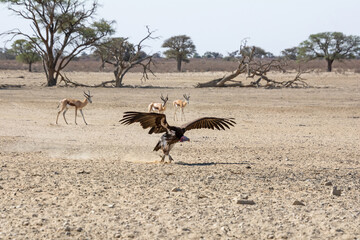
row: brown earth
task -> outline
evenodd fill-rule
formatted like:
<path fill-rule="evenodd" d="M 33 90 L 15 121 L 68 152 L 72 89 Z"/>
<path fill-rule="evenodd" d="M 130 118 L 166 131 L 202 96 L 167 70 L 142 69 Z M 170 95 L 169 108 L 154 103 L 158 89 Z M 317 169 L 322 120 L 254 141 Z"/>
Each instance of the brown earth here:
<path fill-rule="evenodd" d="M 81 98 L 84 88 L 44 87 L 44 76 L 40 73 L 30 74 L 24 71 L 0 71 L 0 84 L 25 84 L 20 88 L 0 89 L 0 239 L 229 239 L 360 239 L 360 75 L 328 73 L 303 75 L 313 88 L 301 89 L 263 89 L 223 88 L 195 89 L 194 84 L 223 76 L 222 72 L 159 74 L 141 86 L 138 74 L 129 74 L 124 84 L 140 85 L 136 88 L 90 88 L 94 102 L 83 109 L 88 125 L 84 124 L 80 114 L 77 120 L 78 125 L 74 125 L 74 112 L 71 108 L 67 114 L 68 126 L 60 116 L 58 125 L 55 124 L 58 100 L 66 97 Z M 178 145 L 171 151 L 175 162 L 169 164 L 159 164 L 159 153 L 151 152 L 160 135 L 150 135 L 137 124 L 126 126 L 119 124 L 123 112 L 129 110 L 146 111 L 148 103 L 159 100 L 160 93 L 169 94 L 169 103 L 187 93 L 191 94 L 190 104 L 185 110 L 187 120 L 205 116 L 234 117 L 237 123 L 235 128 L 226 131 L 192 130 L 186 134 L 192 141 Z M 67 74 L 69 78 L 84 83 L 93 84 L 112 79 L 111 73 L 95 73 L 75 72 Z M 183 124 L 172 120 L 173 109 L 170 103 L 166 112 L 170 124 Z M 340 197 L 332 194 L 333 186 L 342 191 Z M 239 200 L 253 201 L 254 205 L 240 204 Z M 293 77 L 274 74 L 277 79 Z M 296 200 L 305 205 L 293 205 Z"/>

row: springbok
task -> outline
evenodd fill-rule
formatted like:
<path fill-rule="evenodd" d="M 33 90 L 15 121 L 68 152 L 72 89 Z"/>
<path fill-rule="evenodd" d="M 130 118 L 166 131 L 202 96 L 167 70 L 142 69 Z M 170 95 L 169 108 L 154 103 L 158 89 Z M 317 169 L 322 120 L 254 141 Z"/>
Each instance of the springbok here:
<path fill-rule="evenodd" d="M 166 104 L 168 100 L 168 94 L 166 98 L 165 99 L 161 93 L 161 97 L 160 97 L 163 102 L 164 103 L 153 103 L 153 102 L 149 104 L 148 108 L 148 112 L 155 112 L 157 111 L 159 113 L 163 113 L 166 109 Z"/>
<path fill-rule="evenodd" d="M 181 111 L 180 113 L 181 117 L 181 120 L 185 120 L 184 108 L 189 104 L 190 94 L 186 95 L 185 93 L 183 96 L 185 100 L 185 101 L 178 99 L 180 100 L 176 100 L 173 102 L 174 110 L 174 121 L 176 121 L 178 120 L 177 115 L 177 111 L 180 107 Z"/>
<path fill-rule="evenodd" d="M 75 107 L 75 124 L 77 124 L 76 120 L 77 116 L 77 110 L 79 109 L 86 125 L 87 125 L 87 122 L 85 120 L 82 109 L 88 104 L 88 102 L 92 103 L 92 99 L 90 98 L 94 97 L 90 95 L 90 91 L 89 90 L 87 94 L 84 90 L 84 95 L 85 99 L 83 101 L 75 99 L 72 99 L 66 98 L 60 101 L 59 102 L 58 109 L 61 104 L 61 107 L 57 115 L 56 124 L 58 124 L 58 119 L 61 112 L 63 111 L 63 116 L 66 123 L 67 124 L 68 124 L 67 119 L 66 121 L 65 115 L 69 107 Z"/>

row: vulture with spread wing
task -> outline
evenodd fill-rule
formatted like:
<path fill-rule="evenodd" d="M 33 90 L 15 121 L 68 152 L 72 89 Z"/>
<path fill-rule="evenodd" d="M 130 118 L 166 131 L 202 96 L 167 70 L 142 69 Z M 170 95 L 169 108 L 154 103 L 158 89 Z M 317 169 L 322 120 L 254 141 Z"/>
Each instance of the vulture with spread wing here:
<path fill-rule="evenodd" d="M 149 134 L 156 133 L 164 133 L 155 147 L 154 151 L 162 150 L 164 154 L 161 160 L 162 163 L 167 155 L 170 162 L 174 159 L 169 154 L 173 146 L 178 142 L 191 141 L 183 134 L 187 131 L 193 129 L 199 129 L 204 128 L 222 130 L 228 129 L 236 124 L 233 118 L 227 118 L 205 117 L 194 120 L 185 124 L 180 127 L 171 126 L 167 123 L 165 114 L 154 113 L 136 112 L 130 111 L 132 112 L 125 112 L 122 119 L 118 121 L 125 125 L 129 125 L 138 121 L 144 129 L 150 128 Z"/>

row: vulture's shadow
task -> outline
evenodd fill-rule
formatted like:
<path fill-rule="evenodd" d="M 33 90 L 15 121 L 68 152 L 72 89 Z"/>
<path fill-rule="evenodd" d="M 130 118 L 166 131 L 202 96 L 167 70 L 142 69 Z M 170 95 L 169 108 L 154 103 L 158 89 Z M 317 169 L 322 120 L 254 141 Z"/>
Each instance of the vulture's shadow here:
<path fill-rule="evenodd" d="M 186 166 L 205 166 L 222 165 L 251 165 L 251 163 L 247 162 L 213 162 L 197 163 L 189 163 L 178 161 L 180 162 L 175 162 L 174 164 Z"/>

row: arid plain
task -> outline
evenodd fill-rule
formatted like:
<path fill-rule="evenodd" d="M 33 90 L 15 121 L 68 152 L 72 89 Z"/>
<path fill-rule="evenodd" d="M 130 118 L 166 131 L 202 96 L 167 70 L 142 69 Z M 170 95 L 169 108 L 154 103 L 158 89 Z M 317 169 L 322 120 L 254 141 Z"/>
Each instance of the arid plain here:
<path fill-rule="evenodd" d="M 141 85 L 139 74 L 129 73 L 124 84 L 139 85 L 135 88 L 102 88 L 44 87 L 44 74 L 21 71 L 0 71 L 0 84 L 24 84 L 21 88 L 0 89 L 0 239 L 251 239 L 360 239 L 360 74 L 349 73 L 339 74 L 333 73 L 303 74 L 312 88 L 297 89 L 210 88 L 198 89 L 192 87 L 198 82 L 203 82 L 225 75 L 221 72 L 195 73 L 161 73 Z M 125 126 L 118 122 L 126 110 L 146 111 L 148 104 L 159 100 L 160 93 L 170 95 L 166 113 L 169 123 L 180 125 L 185 122 L 174 122 L 171 102 L 186 93 L 191 95 L 190 103 L 185 110 L 187 121 L 203 116 L 232 117 L 236 119 L 237 125 L 228 131 L 192 130 L 186 134 L 192 141 L 176 145 L 172 152 L 175 161 L 170 164 L 159 164 L 159 153 L 151 151 L 161 135 L 150 135 L 137 124 Z M 60 116 L 58 125 L 55 124 L 58 101 L 66 97 L 83 99 L 83 90 L 90 90 L 94 101 L 84 108 L 84 115 L 89 125 L 85 125 L 79 112 L 77 121 L 79 125 L 74 125 L 74 109 L 67 112 L 68 126 Z M 94 84 L 113 79 L 111 73 L 99 73 L 69 72 L 66 76 L 81 83 Z M 294 77 L 273 73 L 277 79 Z M 334 195 L 332 191 L 334 187 L 341 190 L 340 196 Z"/>

